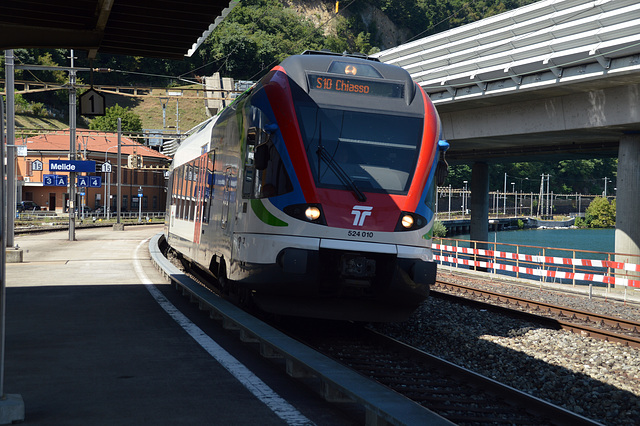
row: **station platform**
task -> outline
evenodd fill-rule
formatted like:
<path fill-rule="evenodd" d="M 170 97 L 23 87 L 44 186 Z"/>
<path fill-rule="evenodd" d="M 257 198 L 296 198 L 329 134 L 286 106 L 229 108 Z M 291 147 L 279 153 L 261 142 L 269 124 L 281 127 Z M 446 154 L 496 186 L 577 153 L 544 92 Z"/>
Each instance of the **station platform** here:
<path fill-rule="evenodd" d="M 22 395 L 25 408 L 24 425 L 187 425 L 198 424 L 217 425 L 348 424 L 326 411 L 326 406 L 295 387 L 276 367 L 269 369 L 269 363 L 241 344 L 206 315 L 191 306 L 191 320 L 242 363 L 261 371 L 261 379 L 298 410 L 286 418 L 278 415 L 244 386 L 174 321 L 152 296 L 149 285 L 157 289 L 179 309 L 189 304 L 160 274 L 150 262 L 147 239 L 162 231 L 161 225 L 128 226 L 122 231 L 105 228 L 76 230 L 76 241 L 69 241 L 68 231 L 15 236 L 15 242 L 24 250 L 24 262 L 6 265 L 6 331 L 4 393 Z"/>

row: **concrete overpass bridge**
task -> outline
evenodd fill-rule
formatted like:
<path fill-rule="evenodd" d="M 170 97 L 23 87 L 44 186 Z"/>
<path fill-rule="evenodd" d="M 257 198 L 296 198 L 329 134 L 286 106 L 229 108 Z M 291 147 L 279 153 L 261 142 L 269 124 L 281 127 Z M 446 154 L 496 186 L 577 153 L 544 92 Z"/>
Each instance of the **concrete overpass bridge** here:
<path fill-rule="evenodd" d="M 536 3 L 384 51 L 376 55 L 382 61 L 404 67 L 430 96 L 440 113 L 444 138 L 452 144 L 446 156 L 449 163 L 472 163 L 471 196 L 471 239 L 488 240 L 488 168 L 491 163 L 581 158 L 618 157 L 617 195 L 616 253 L 640 254 L 640 166 L 640 3 L 636 0 L 543 0 Z"/>

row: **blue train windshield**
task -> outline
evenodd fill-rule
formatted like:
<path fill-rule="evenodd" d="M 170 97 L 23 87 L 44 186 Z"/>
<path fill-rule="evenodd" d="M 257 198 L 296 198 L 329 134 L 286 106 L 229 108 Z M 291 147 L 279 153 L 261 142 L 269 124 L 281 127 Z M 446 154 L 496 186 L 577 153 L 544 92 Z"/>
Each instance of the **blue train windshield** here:
<path fill-rule="evenodd" d="M 310 167 L 317 186 L 327 188 L 347 188 L 355 191 L 406 194 L 409 188 L 415 167 L 422 137 L 423 120 L 419 117 L 333 109 L 320 107 L 310 103 L 297 104 L 296 109 Z"/>

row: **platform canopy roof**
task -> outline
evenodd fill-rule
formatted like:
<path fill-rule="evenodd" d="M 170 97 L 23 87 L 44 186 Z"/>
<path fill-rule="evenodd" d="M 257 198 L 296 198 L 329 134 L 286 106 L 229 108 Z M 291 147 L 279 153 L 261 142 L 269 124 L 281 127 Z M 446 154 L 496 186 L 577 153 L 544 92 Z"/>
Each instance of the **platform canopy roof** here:
<path fill-rule="evenodd" d="M 206 37 L 239 1 L 232 0 L 13 0 L 0 2 L 0 50 L 19 48 L 69 48 L 87 50 L 91 59 L 98 52 L 113 54 L 179 59 L 192 54 Z"/>

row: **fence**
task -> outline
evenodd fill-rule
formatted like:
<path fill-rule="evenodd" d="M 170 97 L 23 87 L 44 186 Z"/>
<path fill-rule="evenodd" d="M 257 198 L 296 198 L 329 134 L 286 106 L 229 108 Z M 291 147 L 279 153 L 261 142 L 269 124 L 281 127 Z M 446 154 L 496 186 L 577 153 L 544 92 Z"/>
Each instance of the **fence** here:
<path fill-rule="evenodd" d="M 546 193 L 542 195 L 542 206 L 540 194 L 531 192 L 527 193 L 520 191 L 513 192 L 489 191 L 489 217 L 545 216 L 552 215 L 583 215 L 590 204 L 594 199 L 604 195 L 582 194 L 562 194 Z M 470 213 L 471 190 L 466 188 L 458 189 L 450 187 L 437 187 L 436 212 L 438 220 L 469 217 Z M 610 201 L 616 198 L 610 195 L 605 197 Z"/>
<path fill-rule="evenodd" d="M 537 279 L 543 282 L 550 282 L 562 284 L 598 286 L 606 286 L 607 290 L 616 285 L 629 287 L 640 288 L 640 255 L 624 255 L 613 253 L 582 250 L 562 249 L 543 247 L 468 240 L 448 239 L 433 239 L 434 259 L 442 265 L 458 268 L 462 267 L 520 278 Z M 615 260 L 624 258 L 624 262 Z"/>

